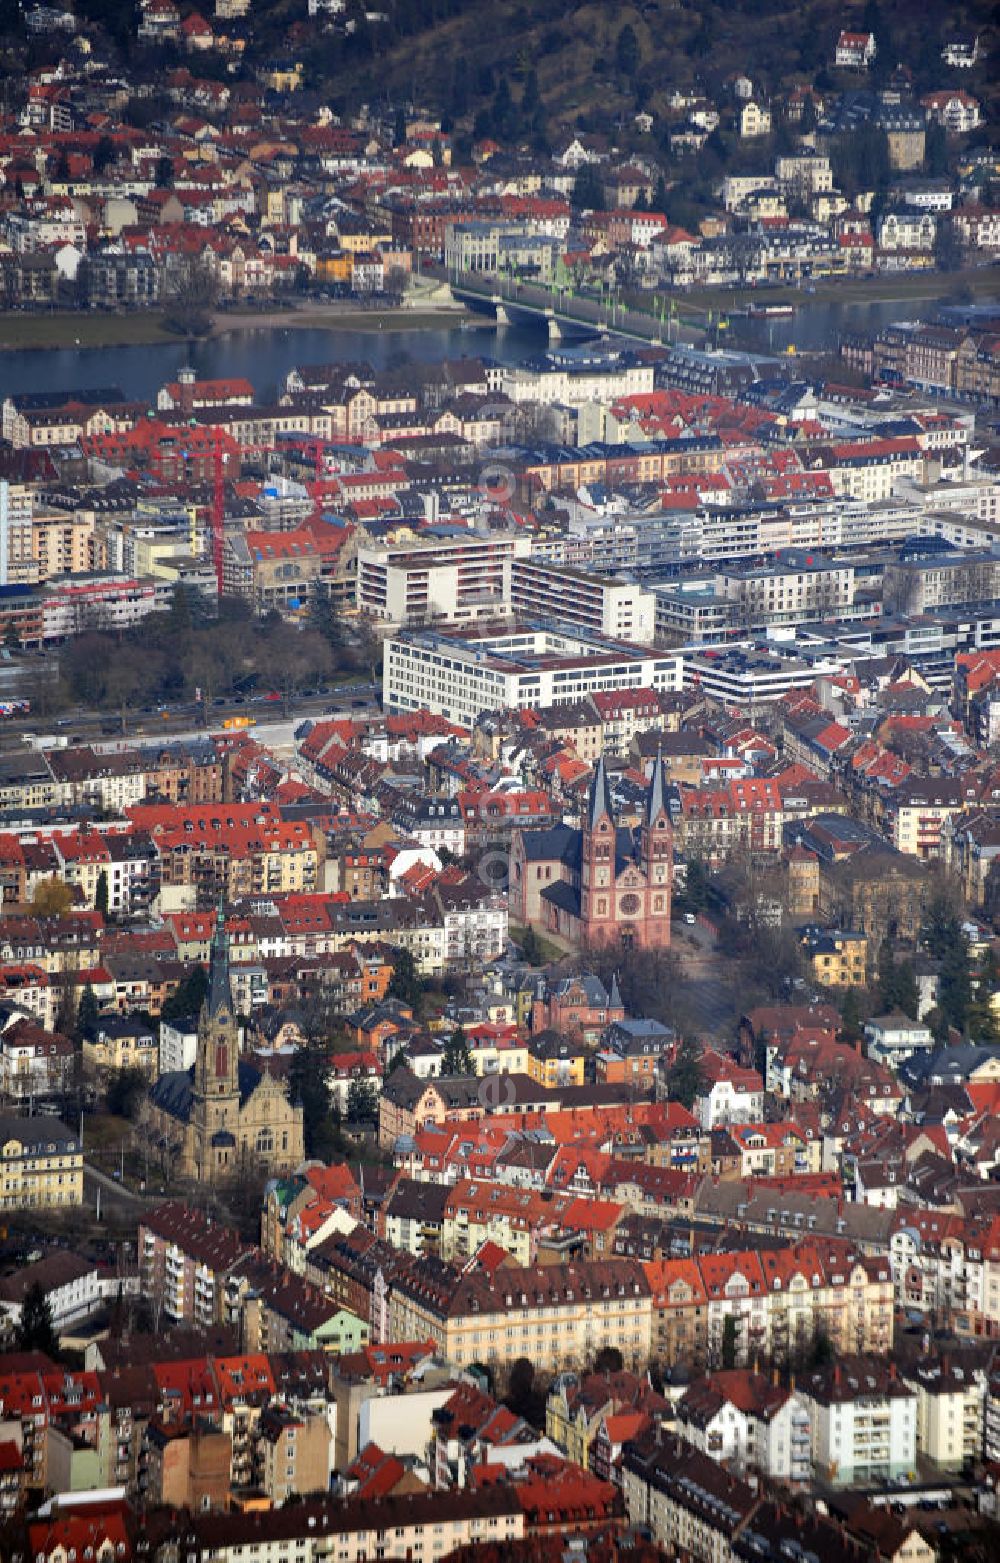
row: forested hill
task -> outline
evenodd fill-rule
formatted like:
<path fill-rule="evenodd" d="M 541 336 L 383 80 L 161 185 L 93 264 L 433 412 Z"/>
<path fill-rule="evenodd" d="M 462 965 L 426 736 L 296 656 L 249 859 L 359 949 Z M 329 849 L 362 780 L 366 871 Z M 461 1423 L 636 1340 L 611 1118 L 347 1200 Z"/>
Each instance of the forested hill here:
<path fill-rule="evenodd" d="M 916 91 L 934 90 L 955 75 L 941 68 L 941 43 L 957 34 L 980 34 L 988 44 L 995 7 L 984 0 L 915 4 L 910 0 L 648 0 L 639 5 L 567 4 L 565 0 L 384 0 L 385 22 L 367 20 L 360 5 L 351 36 L 326 41 L 319 66 L 345 99 L 377 101 L 389 95 L 431 105 L 454 121 L 478 117 L 479 131 L 538 139 L 569 127 L 599 129 L 648 109 L 659 120 L 670 113 L 671 94 L 693 86 L 712 95 L 742 71 L 765 96 L 803 82 L 842 86 L 842 75 L 832 67 L 840 29 L 872 28 L 880 42 L 875 78 L 889 76 L 898 62 L 908 68 Z M 995 57 L 976 70 L 976 91 L 998 81 Z"/>

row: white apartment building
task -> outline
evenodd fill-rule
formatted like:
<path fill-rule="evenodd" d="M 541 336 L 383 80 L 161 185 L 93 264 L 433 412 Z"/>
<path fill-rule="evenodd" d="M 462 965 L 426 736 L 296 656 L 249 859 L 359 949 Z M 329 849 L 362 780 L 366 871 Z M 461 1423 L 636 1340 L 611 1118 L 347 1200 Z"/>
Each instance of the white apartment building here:
<path fill-rule="evenodd" d="M 872 1017 L 864 1026 L 869 1058 L 894 1069 L 911 1057 L 920 1053 L 929 1053 L 935 1045 L 931 1030 L 921 1021 L 914 1021 L 900 1012 Z"/>
<path fill-rule="evenodd" d="M 530 551 L 530 538 L 513 533 L 480 535 L 471 531 L 458 536 L 412 540 L 383 545 L 371 544 L 358 547 L 357 604 L 360 611 L 384 622 L 400 626 L 421 625 L 436 621 L 453 623 L 507 615 L 511 598 L 511 564 L 516 559 L 526 559 Z"/>
<path fill-rule="evenodd" d="M 832 487 L 837 495 L 875 503 L 899 497 L 895 488 L 900 479 L 921 477 L 924 470 L 924 453 L 915 442 L 872 441 L 867 443 L 862 442 L 833 448 L 833 459 L 828 469 Z"/>
<path fill-rule="evenodd" d="M 818 565 L 799 558 L 761 569 L 737 568 L 722 572 L 716 578 L 716 593 L 734 604 L 734 623 L 749 629 L 765 629 L 773 625 L 802 623 L 811 618 L 838 615 L 854 604 L 855 571 L 853 566 L 822 561 Z"/>
<path fill-rule="evenodd" d="M 921 251 L 928 252 L 933 249 L 937 225 L 935 215 L 927 210 L 905 209 L 885 213 L 878 222 L 877 241 L 880 248 L 887 251 Z"/>
<path fill-rule="evenodd" d="M 817 678 L 844 671 L 845 659 L 826 658 L 810 661 L 776 655 L 751 643 L 744 643 L 709 654 L 688 651 L 684 658 L 685 687 L 697 688 L 726 705 L 733 705 L 745 712 L 752 711 L 781 699 L 792 690 L 811 688 Z"/>
<path fill-rule="evenodd" d="M 815 195 L 832 191 L 834 187 L 832 170 L 829 157 L 814 154 L 799 154 L 776 158 L 775 169 L 776 183 L 787 193 L 804 199 Z"/>
<path fill-rule="evenodd" d="M 580 357 L 574 360 L 554 361 L 545 365 L 498 365 L 488 371 L 489 390 L 502 392 L 514 403 L 532 402 L 550 406 L 556 404 L 576 406 L 592 402 L 611 403 L 623 397 L 651 393 L 654 388 L 654 370 L 651 364 L 613 359 Z"/>
<path fill-rule="evenodd" d="M 680 1400 L 677 1411 L 683 1435 L 697 1448 L 739 1475 L 751 1468 L 772 1479 L 795 1484 L 808 1482 L 811 1477 L 811 1424 L 809 1406 L 796 1392 L 772 1384 L 766 1376 L 741 1369 L 715 1372 L 709 1382 L 697 1382 Z"/>
<path fill-rule="evenodd" d="M 652 644 L 655 632 L 656 594 L 634 583 L 518 557 L 511 571 L 511 607 L 516 616 L 550 618 L 557 623 L 612 638 L 640 644 Z"/>
<path fill-rule="evenodd" d="M 37 569 L 34 565 L 32 543 L 32 491 L 27 485 L 10 483 L 5 479 L 0 479 L 0 586 L 23 584 L 31 584 L 37 580 Z"/>
<path fill-rule="evenodd" d="M 740 210 L 752 199 L 761 195 L 777 195 L 779 191 L 779 180 L 775 176 L 763 174 L 735 174 L 726 176 L 722 182 L 722 199 L 725 210 L 735 212 Z"/>
<path fill-rule="evenodd" d="M 917 1443 L 921 1453 L 942 1469 L 959 1470 L 967 1463 L 982 1458 L 986 1380 L 983 1370 L 944 1360 L 922 1363 L 911 1373 L 907 1373 L 906 1382 L 917 1395 Z"/>
<path fill-rule="evenodd" d="M 678 654 L 655 653 L 590 637 L 580 632 L 513 626 L 508 630 L 499 627 L 486 634 L 436 634 L 429 631 L 405 630 L 384 641 L 383 698 L 385 711 L 400 712 L 425 709 L 471 728 L 481 711 L 527 707 L 540 708 L 580 699 L 596 691 L 646 688 L 673 691 L 683 688 L 683 658 Z"/>
<path fill-rule="evenodd" d="M 845 1357 L 829 1368 L 807 1375 L 799 1390 L 810 1407 L 815 1476 L 841 1488 L 876 1481 L 884 1481 L 916 1472 L 917 1438 L 917 1394 L 897 1375 L 895 1363 L 872 1357 Z"/>
<path fill-rule="evenodd" d="M 184 1071 L 193 1067 L 197 1051 L 197 1023 L 193 1017 L 187 1021 L 161 1021 L 159 1037 L 159 1074 Z"/>

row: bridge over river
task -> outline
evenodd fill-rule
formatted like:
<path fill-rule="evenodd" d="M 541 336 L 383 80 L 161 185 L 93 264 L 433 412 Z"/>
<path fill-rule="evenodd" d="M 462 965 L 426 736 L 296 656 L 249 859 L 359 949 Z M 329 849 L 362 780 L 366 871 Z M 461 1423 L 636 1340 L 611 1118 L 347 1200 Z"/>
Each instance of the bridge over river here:
<path fill-rule="evenodd" d="M 478 312 L 493 314 L 499 324 L 545 323 L 551 342 L 567 336 L 612 336 L 658 346 L 678 336 L 676 321 L 629 307 L 618 298 L 596 297 L 515 281 L 506 277 L 481 277 L 474 273 L 464 273 L 450 281 L 450 291 L 455 300 Z"/>

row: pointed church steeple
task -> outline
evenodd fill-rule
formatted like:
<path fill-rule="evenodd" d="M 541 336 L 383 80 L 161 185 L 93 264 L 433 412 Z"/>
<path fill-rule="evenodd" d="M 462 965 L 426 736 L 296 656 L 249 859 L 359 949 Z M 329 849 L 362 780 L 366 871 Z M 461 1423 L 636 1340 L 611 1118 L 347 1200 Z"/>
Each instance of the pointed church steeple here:
<path fill-rule="evenodd" d="M 222 1009 L 230 1013 L 232 1006 L 229 964 L 228 937 L 226 933 L 224 909 L 220 899 L 211 947 L 209 967 L 209 982 L 206 1004 L 208 1016 L 213 1019 Z"/>
<path fill-rule="evenodd" d="M 618 1009 L 623 1007 L 618 980 L 617 972 L 613 973 L 609 1002 L 609 1009 Z"/>
<path fill-rule="evenodd" d="M 662 815 L 667 813 L 665 794 L 664 771 L 661 748 L 658 746 L 649 792 L 647 797 L 646 818 L 647 825 L 651 825 Z"/>
<path fill-rule="evenodd" d="M 613 822 L 613 813 L 609 779 L 602 754 L 598 761 L 592 782 L 588 808 L 588 828 L 593 832 L 602 818 L 606 817 Z"/>

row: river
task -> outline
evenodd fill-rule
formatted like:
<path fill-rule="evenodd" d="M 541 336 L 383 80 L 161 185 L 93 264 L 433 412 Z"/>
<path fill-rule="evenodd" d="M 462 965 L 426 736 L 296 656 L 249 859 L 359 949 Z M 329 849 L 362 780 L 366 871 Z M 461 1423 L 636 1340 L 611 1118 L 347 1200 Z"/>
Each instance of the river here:
<path fill-rule="evenodd" d="M 0 391 L 51 391 L 90 388 L 119 388 L 127 398 L 154 401 L 159 388 L 175 378 L 178 369 L 189 363 L 201 379 L 243 377 L 252 382 L 260 402 L 272 400 L 288 372 L 296 365 L 358 361 L 383 369 L 412 360 L 432 362 L 447 358 L 490 356 L 509 363 L 538 350 L 545 337 L 530 328 L 505 327 L 501 331 L 475 322 L 476 327 L 436 326 L 406 330 L 356 330 L 336 328 L 261 327 L 229 332 L 196 344 L 178 343 L 102 348 L 63 348 L 0 353 Z"/>
<path fill-rule="evenodd" d="M 203 342 L 98 348 L 68 348 L 0 353 L 0 393 L 19 391 L 54 391 L 118 387 L 127 398 L 154 402 L 157 391 L 186 363 L 191 363 L 200 378 L 245 377 L 253 384 L 260 402 L 271 400 L 290 369 L 300 364 L 361 361 L 382 369 L 412 360 L 430 362 L 465 356 L 489 357 L 509 363 L 540 352 L 547 339 L 539 328 L 509 326 L 498 328 L 476 321 L 473 326 L 436 326 L 407 330 L 362 331 L 332 327 L 307 328 L 262 327 L 230 332 Z M 922 302 L 844 303 L 814 302 L 805 297 L 794 318 L 749 321 L 734 318 L 719 342 L 778 352 L 792 344 L 801 349 L 830 349 L 845 332 L 874 332 L 891 321 L 934 314 L 935 306 Z"/>

